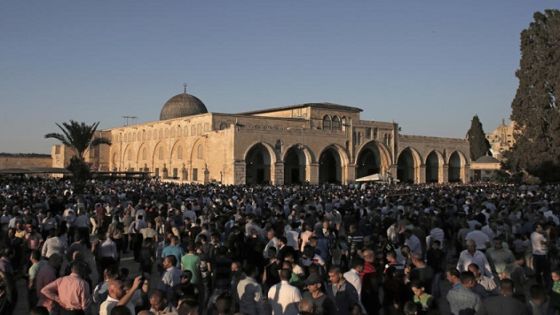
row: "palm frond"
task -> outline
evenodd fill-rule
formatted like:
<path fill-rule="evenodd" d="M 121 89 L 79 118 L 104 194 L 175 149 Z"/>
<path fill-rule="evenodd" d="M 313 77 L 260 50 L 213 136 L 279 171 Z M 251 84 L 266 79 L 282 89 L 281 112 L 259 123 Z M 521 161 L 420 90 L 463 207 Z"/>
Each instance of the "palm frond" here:
<path fill-rule="evenodd" d="M 111 145 L 112 144 L 110 140 L 106 138 L 102 137 L 98 138 L 96 138 L 92 140 L 90 145 L 93 146 L 95 146 L 103 144 Z"/>

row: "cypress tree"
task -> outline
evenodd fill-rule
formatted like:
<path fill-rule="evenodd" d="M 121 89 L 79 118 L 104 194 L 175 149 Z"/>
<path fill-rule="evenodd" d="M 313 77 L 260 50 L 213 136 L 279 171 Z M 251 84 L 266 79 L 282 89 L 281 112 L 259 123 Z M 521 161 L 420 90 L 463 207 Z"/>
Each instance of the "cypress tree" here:
<path fill-rule="evenodd" d="M 516 74 L 519 84 L 512 106 L 511 120 L 515 122 L 516 130 L 516 143 L 510 152 L 506 155 L 507 161 L 506 166 L 515 171 L 524 170 L 544 181 L 560 181 L 560 118 L 558 94 L 560 90 L 560 10 L 547 10 L 543 13 L 539 12 L 534 14 L 534 20 L 527 29 L 521 33 L 521 56 L 520 67 Z"/>
<path fill-rule="evenodd" d="M 489 142 L 486 138 L 483 128 L 478 116 L 476 114 L 472 119 L 470 128 L 467 134 L 467 138 L 469 142 L 470 148 L 470 157 L 472 161 L 476 161 L 479 158 L 486 155 L 491 155 L 490 148 L 491 147 Z"/>

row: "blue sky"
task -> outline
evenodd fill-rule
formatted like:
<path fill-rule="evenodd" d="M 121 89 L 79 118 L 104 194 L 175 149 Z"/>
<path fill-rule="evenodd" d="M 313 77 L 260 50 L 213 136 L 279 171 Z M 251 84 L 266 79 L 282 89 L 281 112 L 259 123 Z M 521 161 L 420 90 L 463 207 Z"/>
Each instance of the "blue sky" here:
<path fill-rule="evenodd" d="M 183 81 L 189 85 L 188 91 L 202 100 L 210 111 L 230 113 L 309 102 L 326 101 L 364 108 L 362 119 L 399 122 L 404 133 L 437 136 L 464 137 L 474 114 L 478 114 L 487 132 L 495 128 L 503 118 L 508 118 L 518 82 L 514 74 L 519 64 L 519 33 L 530 24 L 534 11 L 560 7 L 556 1 L 364 1 L 262 0 L 248 1 L 163 1 L 2 1 L 0 7 L 0 152 L 31 152 L 48 153 L 54 141 L 43 139 L 43 135 L 56 130 L 54 123 L 72 119 L 89 122 L 100 121 L 103 128 L 123 125 L 122 115 L 138 116 L 138 122 L 157 120 L 162 105 L 170 97 L 181 92 Z"/>

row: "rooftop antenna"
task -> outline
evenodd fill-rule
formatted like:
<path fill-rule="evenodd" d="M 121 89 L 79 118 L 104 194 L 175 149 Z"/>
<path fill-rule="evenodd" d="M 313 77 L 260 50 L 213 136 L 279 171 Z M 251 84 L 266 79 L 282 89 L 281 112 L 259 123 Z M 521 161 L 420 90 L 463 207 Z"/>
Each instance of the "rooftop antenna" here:
<path fill-rule="evenodd" d="M 134 120 L 137 119 L 137 116 L 131 116 L 125 115 L 121 117 L 125 119 L 125 126 L 128 126 L 129 124 L 129 120 L 132 120 L 132 123 L 134 123 Z"/>
<path fill-rule="evenodd" d="M 184 94 L 186 94 L 187 86 L 187 84 L 185 83 L 183 83 L 184 90 Z"/>

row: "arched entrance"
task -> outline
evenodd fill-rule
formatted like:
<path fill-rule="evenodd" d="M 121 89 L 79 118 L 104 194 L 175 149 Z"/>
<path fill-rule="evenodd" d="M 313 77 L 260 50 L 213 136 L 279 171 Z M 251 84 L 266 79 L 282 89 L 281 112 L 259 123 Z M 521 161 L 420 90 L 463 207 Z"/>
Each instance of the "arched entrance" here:
<path fill-rule="evenodd" d="M 454 151 L 450 157 L 448 165 L 448 181 L 451 182 L 461 182 L 461 158 L 458 152 Z"/>
<path fill-rule="evenodd" d="M 306 158 L 303 149 L 297 146 L 292 146 L 294 147 L 289 148 L 285 156 L 284 161 L 284 184 L 300 184 L 305 182 L 306 178 Z"/>
<path fill-rule="evenodd" d="M 356 165 L 356 178 L 364 177 L 369 175 L 381 173 L 381 158 L 379 150 L 377 146 L 368 146 L 359 153 Z"/>
<path fill-rule="evenodd" d="M 415 168 L 414 157 L 411 149 L 406 147 L 399 156 L 397 164 L 397 179 L 402 183 L 415 183 Z"/>
<path fill-rule="evenodd" d="M 439 167 L 440 161 L 439 163 L 439 158 L 436 152 L 432 151 L 428 156 L 426 160 L 425 175 L 426 183 L 435 183 L 439 182 L 439 175 L 441 171 Z"/>
<path fill-rule="evenodd" d="M 250 185 L 259 184 L 269 184 L 271 181 L 271 158 L 269 153 L 265 146 L 259 143 L 255 145 L 250 149 L 245 158 L 246 166 L 246 184 Z"/>
<path fill-rule="evenodd" d="M 330 147 L 323 151 L 320 156 L 319 161 L 319 183 L 342 183 L 342 165 L 340 156 L 338 152 L 334 148 Z"/>

